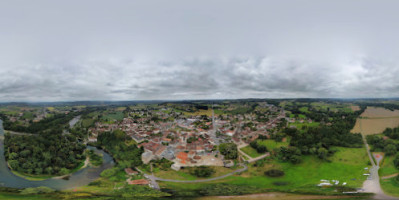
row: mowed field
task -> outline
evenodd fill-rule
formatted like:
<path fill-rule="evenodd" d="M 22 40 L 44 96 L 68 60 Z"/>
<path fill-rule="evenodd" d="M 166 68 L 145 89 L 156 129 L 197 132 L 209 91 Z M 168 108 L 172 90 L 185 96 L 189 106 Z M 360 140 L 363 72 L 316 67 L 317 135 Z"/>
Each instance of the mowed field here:
<path fill-rule="evenodd" d="M 383 108 L 369 107 L 360 115 L 360 118 L 358 118 L 354 127 L 351 131 L 353 133 L 361 133 L 365 135 L 376 134 L 382 133 L 386 128 L 394 128 L 399 126 L 399 110 L 397 110 L 391 111 Z"/>

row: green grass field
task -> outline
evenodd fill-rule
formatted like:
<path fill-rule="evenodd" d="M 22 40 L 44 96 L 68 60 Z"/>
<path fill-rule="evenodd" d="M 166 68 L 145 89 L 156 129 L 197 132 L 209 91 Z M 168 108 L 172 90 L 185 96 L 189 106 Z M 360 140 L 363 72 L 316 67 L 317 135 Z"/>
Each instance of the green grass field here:
<path fill-rule="evenodd" d="M 119 121 L 123 120 L 124 116 L 123 112 L 111 112 L 113 113 L 109 113 L 103 116 L 102 119 L 105 120 L 110 121 L 115 120 Z"/>
<path fill-rule="evenodd" d="M 208 183 L 184 184 L 177 183 L 163 182 L 160 184 L 164 187 L 173 189 L 179 191 L 188 191 L 197 190 L 210 184 L 226 183 L 245 187 L 246 186 L 255 188 L 286 192 L 309 193 L 323 193 L 325 194 L 333 192 L 332 190 L 321 188 L 315 185 L 319 184 L 321 179 L 334 180 L 339 180 L 340 183 L 347 182 L 347 187 L 360 187 L 366 178 L 363 174 L 365 167 L 368 167 L 368 157 L 364 148 L 345 148 L 339 147 L 337 152 L 329 159 L 333 162 L 322 161 L 314 156 L 304 156 L 302 163 L 295 165 L 288 163 L 283 163 L 274 160 L 262 167 L 257 167 L 249 166 L 249 170 L 241 174 L 228 177 L 222 180 L 215 181 Z M 282 169 L 285 173 L 284 177 L 274 178 L 270 178 L 264 175 L 264 172 L 270 169 Z"/>
<path fill-rule="evenodd" d="M 86 128 L 87 128 L 94 124 L 94 120 L 90 118 L 86 119 L 83 119 L 82 122 L 82 126 Z"/>

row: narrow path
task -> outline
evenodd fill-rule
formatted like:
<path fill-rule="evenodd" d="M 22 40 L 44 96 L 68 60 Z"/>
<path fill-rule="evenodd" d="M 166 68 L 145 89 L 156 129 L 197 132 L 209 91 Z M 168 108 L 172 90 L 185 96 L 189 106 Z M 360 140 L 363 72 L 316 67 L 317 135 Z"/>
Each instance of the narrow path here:
<path fill-rule="evenodd" d="M 393 174 L 381 177 L 381 179 L 387 179 L 395 177 L 399 175 L 399 173 L 394 173 L 396 174 Z"/>

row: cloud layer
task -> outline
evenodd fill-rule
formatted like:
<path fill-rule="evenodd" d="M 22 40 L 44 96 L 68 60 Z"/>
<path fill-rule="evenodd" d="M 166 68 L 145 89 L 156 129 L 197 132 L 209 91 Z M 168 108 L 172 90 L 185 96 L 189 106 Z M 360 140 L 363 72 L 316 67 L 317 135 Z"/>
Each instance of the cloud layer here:
<path fill-rule="evenodd" d="M 114 2 L 97 0 L 60 2 L 50 1 L 21 2 L 15 1 L 1 1 L 0 6 L 0 101 L 47 101 L 179 99 L 250 98 L 324 97 L 398 97 L 399 87 L 399 38 L 399 13 L 395 11 L 399 5 L 399 1 L 300 1 L 196 1 L 122 1 Z"/>

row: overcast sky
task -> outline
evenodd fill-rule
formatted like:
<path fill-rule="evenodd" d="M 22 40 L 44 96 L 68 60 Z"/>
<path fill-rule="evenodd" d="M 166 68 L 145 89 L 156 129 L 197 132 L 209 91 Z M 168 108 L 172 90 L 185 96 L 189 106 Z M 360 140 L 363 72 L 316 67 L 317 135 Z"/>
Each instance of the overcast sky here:
<path fill-rule="evenodd" d="M 100 0 L 36 1 L 1 0 L 0 8 L 0 101 L 51 101 L 184 99 L 251 98 L 322 97 L 399 97 L 399 1 L 369 0 L 258 0 L 204 0 L 198 1 L 178 0 L 134 0 L 104 1 Z"/>

